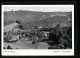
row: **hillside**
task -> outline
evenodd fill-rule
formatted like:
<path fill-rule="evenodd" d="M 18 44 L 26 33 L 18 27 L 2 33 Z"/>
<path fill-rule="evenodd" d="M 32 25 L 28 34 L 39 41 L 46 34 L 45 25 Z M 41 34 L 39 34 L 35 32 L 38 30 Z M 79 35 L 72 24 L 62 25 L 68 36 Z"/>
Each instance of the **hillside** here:
<path fill-rule="evenodd" d="M 4 12 L 4 21 L 6 22 L 10 20 L 13 20 L 14 21 L 18 19 L 22 21 L 23 22 L 28 22 L 35 21 L 36 18 L 37 20 L 40 16 L 40 15 L 44 14 L 42 12 L 38 12 L 28 11 L 23 11 L 19 10 L 21 11 L 14 11 Z"/>
<path fill-rule="evenodd" d="M 20 10 L 18 11 L 12 11 L 4 12 L 4 32 L 5 30 L 4 37 L 4 49 L 67 49 L 67 48 L 71 49 L 72 47 L 72 30 L 71 25 L 72 27 L 71 23 L 72 25 L 72 17 L 71 19 L 72 15 L 71 12 L 44 12 L 28 11 L 24 11 Z M 61 27 L 59 28 L 53 28 L 51 27 L 55 27 L 57 26 L 61 26 Z M 64 27 L 65 28 L 61 28 L 62 27 Z M 43 29 L 40 29 L 41 28 Z"/>
<path fill-rule="evenodd" d="M 68 18 L 61 16 L 53 16 L 55 17 L 50 17 L 40 20 L 32 22 L 28 22 L 23 24 L 24 28 L 27 28 L 25 29 L 30 28 L 34 26 L 37 27 L 41 26 L 44 27 L 48 27 L 46 28 L 50 27 L 54 27 L 55 25 L 60 23 L 61 22 L 62 27 L 63 25 L 66 26 L 70 26 L 71 24 L 69 20 L 68 22 Z"/>
<path fill-rule="evenodd" d="M 53 25 L 54 22 L 54 24 L 57 23 L 61 22 L 64 23 L 69 23 L 68 18 L 71 20 L 72 19 L 71 16 L 71 12 L 42 12 L 30 11 L 26 11 L 21 10 L 17 11 L 14 11 L 4 12 L 4 23 L 9 23 L 9 21 L 16 21 L 17 19 L 21 21 L 24 28 L 30 28 L 28 27 L 43 25 L 41 26 L 46 27 L 47 26 L 48 27 Z M 57 14 L 60 14 L 60 16 L 57 16 Z M 64 16 L 65 14 L 66 16 L 67 17 Z M 62 15 L 63 15 L 63 16 L 62 17 Z"/>

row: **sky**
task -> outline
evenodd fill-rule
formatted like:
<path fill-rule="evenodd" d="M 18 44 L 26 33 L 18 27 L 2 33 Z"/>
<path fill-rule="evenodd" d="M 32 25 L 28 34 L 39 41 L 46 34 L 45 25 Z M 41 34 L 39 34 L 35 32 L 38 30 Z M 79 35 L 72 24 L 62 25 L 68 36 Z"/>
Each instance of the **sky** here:
<path fill-rule="evenodd" d="M 73 5 L 2 5 L 2 10 L 5 11 L 11 11 L 11 10 L 15 11 L 20 10 L 24 10 L 35 11 L 46 12 L 50 12 L 59 11 L 63 12 L 72 11 L 73 7 Z"/>

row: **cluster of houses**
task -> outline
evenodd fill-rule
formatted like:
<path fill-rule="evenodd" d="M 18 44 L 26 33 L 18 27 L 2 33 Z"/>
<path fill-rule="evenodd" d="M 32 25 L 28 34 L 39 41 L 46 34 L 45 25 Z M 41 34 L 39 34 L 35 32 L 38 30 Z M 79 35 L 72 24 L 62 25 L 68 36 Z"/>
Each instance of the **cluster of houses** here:
<path fill-rule="evenodd" d="M 25 32 L 25 30 L 21 30 L 19 27 L 19 24 L 17 23 L 12 23 L 12 24 L 4 26 L 4 40 L 11 41 L 16 41 L 20 39 L 22 31 L 23 32 Z M 9 37 L 9 35 L 10 35 L 10 36 Z"/>
<path fill-rule="evenodd" d="M 13 24 L 5 25 L 4 28 L 4 41 L 10 41 L 8 42 L 14 41 L 12 42 L 17 41 L 20 39 L 25 40 L 29 40 L 28 39 L 26 36 L 26 33 L 28 36 L 31 30 L 30 28 L 27 30 L 23 30 L 19 28 L 19 25 L 21 24 L 15 23 L 11 23 Z M 48 36 L 49 32 L 44 32 L 46 31 L 42 32 L 45 34 L 43 34 L 46 38 Z M 37 27 L 40 29 L 43 27 L 41 26 Z M 36 36 L 35 40 L 37 38 Z M 26 37 L 26 39 L 24 38 Z M 28 32 L 29 32 L 29 33 L 28 34 Z"/>
<path fill-rule="evenodd" d="M 27 30 L 22 30 L 19 26 L 21 25 L 19 23 L 12 23 L 12 24 L 6 25 L 4 26 L 4 41 L 18 41 L 19 39 L 26 40 L 30 39 L 29 35 L 30 36 L 30 34 L 32 31 L 33 33 L 38 33 L 36 30 L 42 29 L 43 27 L 42 26 L 38 26 L 38 28 L 36 29 L 34 28 L 31 29 L 31 28 L 28 28 Z M 43 36 L 48 39 L 48 36 L 49 36 L 49 31 L 42 31 L 42 36 Z M 60 27 L 64 25 L 67 26 L 67 24 L 62 24 L 62 23 L 59 23 L 59 24 L 53 24 L 54 27 L 57 27 L 58 26 L 58 27 L 60 26 Z M 38 36 L 35 35 L 36 37 L 33 36 L 33 37 L 30 38 L 33 38 L 34 37 L 36 39 Z M 39 39 L 40 39 L 40 36 Z M 60 25 L 58 26 L 58 25 Z M 39 32 L 39 33 L 41 33 Z M 26 36 L 26 35 L 28 35 Z"/>

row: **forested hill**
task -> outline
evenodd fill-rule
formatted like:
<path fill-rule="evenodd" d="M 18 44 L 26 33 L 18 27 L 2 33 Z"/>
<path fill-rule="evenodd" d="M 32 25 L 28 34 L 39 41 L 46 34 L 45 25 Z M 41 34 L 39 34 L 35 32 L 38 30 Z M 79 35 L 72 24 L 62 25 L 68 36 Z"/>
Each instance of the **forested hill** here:
<path fill-rule="evenodd" d="M 24 22 L 31 22 L 36 20 L 45 18 L 50 16 L 51 15 L 60 13 L 58 12 L 43 12 L 31 11 L 26 11 L 20 10 L 18 11 L 12 11 L 4 12 L 4 21 L 7 22 L 5 21 L 16 20 L 18 19 Z M 71 12 L 62 12 L 59 14 L 63 14 L 66 15 L 71 18 L 70 15 L 71 17 Z"/>
<path fill-rule="evenodd" d="M 9 23 L 9 21 L 16 21 L 17 19 L 21 21 L 23 24 L 21 24 L 25 26 L 29 26 L 29 27 L 33 25 L 33 26 L 36 25 L 34 26 L 38 25 L 49 26 L 51 26 L 51 24 L 60 22 L 64 23 L 66 23 L 64 22 L 69 23 L 69 18 L 71 22 L 72 18 L 70 17 L 72 17 L 71 13 L 73 12 L 44 12 L 30 11 L 19 10 L 17 11 L 10 11 L 6 12 L 8 11 L 4 12 L 4 21 L 5 23 Z"/>

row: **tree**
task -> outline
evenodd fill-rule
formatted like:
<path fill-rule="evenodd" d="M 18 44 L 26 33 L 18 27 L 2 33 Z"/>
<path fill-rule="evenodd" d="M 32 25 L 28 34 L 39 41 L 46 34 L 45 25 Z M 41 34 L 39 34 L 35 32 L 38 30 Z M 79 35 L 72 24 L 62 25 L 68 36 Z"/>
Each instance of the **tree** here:
<path fill-rule="evenodd" d="M 18 28 L 23 29 L 23 26 L 21 25 L 18 26 L 20 27 Z"/>
<path fill-rule="evenodd" d="M 21 21 L 17 19 L 16 22 L 17 23 L 21 24 Z"/>

